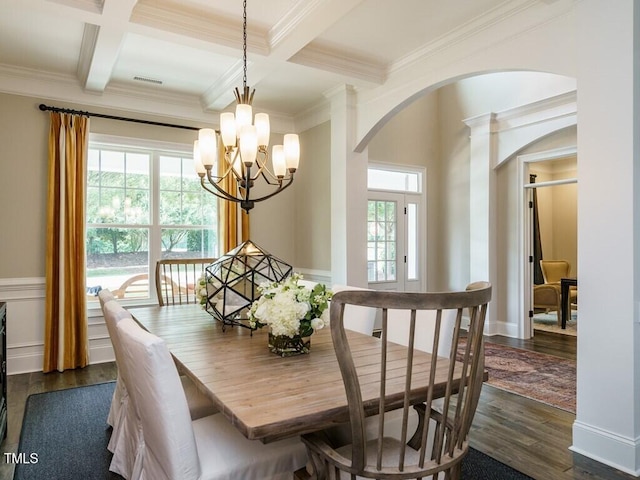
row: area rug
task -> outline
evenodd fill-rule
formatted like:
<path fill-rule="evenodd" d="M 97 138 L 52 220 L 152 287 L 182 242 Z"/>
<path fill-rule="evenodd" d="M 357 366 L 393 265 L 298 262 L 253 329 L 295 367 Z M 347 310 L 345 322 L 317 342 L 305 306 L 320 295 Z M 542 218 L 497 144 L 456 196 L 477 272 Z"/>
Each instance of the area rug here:
<path fill-rule="evenodd" d="M 574 413 L 576 409 L 576 362 L 571 360 L 540 353 L 502 345 L 490 342 L 485 342 L 485 365 L 489 378 L 487 384 Z"/>
<path fill-rule="evenodd" d="M 111 457 L 106 448 L 110 433 L 106 421 L 113 392 L 114 382 L 100 384 L 32 395 L 28 397 L 21 431 L 18 453 L 24 453 L 23 458 L 37 458 L 37 462 L 23 463 L 16 465 L 14 480 L 50 480 L 54 479 L 103 480 L 123 480 L 120 476 L 107 472 Z M 531 478 L 496 460 L 474 449 L 470 449 L 469 453 L 463 461 L 462 476 L 465 480 L 531 480 Z"/>
<path fill-rule="evenodd" d="M 557 316 L 555 312 L 534 314 L 533 318 L 534 326 L 534 330 L 538 330 L 562 334 L 566 335 L 577 336 L 577 311 L 571 311 L 571 319 L 568 319 L 565 330 L 557 325 Z"/>

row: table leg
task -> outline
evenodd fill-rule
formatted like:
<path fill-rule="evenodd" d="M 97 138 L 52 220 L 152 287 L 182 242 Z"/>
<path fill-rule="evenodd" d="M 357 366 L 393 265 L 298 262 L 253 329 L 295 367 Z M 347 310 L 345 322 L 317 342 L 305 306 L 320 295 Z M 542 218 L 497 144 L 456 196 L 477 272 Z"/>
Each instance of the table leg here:
<path fill-rule="evenodd" d="M 569 307 L 568 309 L 569 295 L 569 284 L 566 282 L 561 282 L 561 328 L 566 329 L 567 318 Z"/>

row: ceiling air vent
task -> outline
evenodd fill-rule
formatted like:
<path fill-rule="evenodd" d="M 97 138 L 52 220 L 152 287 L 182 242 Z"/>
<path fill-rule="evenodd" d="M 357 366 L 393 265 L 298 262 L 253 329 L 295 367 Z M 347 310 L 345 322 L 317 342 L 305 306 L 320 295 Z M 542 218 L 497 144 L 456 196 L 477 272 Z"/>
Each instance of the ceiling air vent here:
<path fill-rule="evenodd" d="M 136 76 L 132 78 L 137 81 L 145 82 L 154 84 L 158 85 L 162 85 L 163 81 L 156 79 L 145 77 L 140 76 Z"/>

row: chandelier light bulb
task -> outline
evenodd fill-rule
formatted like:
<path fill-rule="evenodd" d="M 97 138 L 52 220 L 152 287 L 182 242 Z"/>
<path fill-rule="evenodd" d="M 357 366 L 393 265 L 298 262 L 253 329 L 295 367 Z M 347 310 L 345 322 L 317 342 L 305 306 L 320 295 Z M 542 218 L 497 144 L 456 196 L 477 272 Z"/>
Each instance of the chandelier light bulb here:
<path fill-rule="evenodd" d="M 220 114 L 220 130 L 223 143 L 226 147 L 231 147 L 236 145 L 236 141 L 237 137 L 236 128 L 235 115 L 231 112 L 225 112 Z"/>
<path fill-rule="evenodd" d="M 274 145 L 272 149 L 272 162 L 274 175 L 280 179 L 284 177 L 286 173 L 286 164 L 284 152 L 283 145 Z"/>
<path fill-rule="evenodd" d="M 299 162 L 300 154 L 299 138 L 297 134 L 285 134 L 284 137 L 284 150 L 287 169 L 291 171 L 297 170 Z"/>
<path fill-rule="evenodd" d="M 241 128 L 239 143 L 240 153 L 243 162 L 245 166 L 250 167 L 252 166 L 256 159 L 258 147 L 258 143 L 256 127 L 252 125 L 246 125 Z"/>
<path fill-rule="evenodd" d="M 268 114 L 264 113 L 256 113 L 254 122 L 257 132 L 258 146 L 266 148 L 269 144 L 270 130 L 270 125 L 269 118 Z"/>
<path fill-rule="evenodd" d="M 252 124 L 253 117 L 251 105 L 247 104 L 238 104 L 236 107 L 236 113 L 235 117 L 236 127 L 236 135 L 240 136 L 243 127 L 247 126 Z"/>
<path fill-rule="evenodd" d="M 201 160 L 199 146 L 199 140 L 195 140 L 193 150 L 193 158 L 195 170 L 198 175 L 202 175 L 206 174 L 206 170 Z"/>
<path fill-rule="evenodd" d="M 204 167 L 212 167 L 215 163 L 217 152 L 216 132 L 212 129 L 206 128 L 199 130 L 199 135 L 198 139 L 199 145 L 200 160 Z"/>

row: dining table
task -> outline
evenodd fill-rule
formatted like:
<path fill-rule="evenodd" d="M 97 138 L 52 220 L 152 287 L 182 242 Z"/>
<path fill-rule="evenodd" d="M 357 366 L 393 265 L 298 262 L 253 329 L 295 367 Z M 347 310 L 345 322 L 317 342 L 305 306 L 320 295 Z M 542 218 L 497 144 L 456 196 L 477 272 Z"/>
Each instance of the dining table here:
<path fill-rule="evenodd" d="M 137 307 L 128 309 L 132 316 L 143 328 L 164 340 L 181 374 L 189 376 L 204 395 L 210 398 L 214 405 L 246 438 L 260 440 L 265 443 L 328 428 L 348 421 L 348 403 L 329 328 L 317 330 L 311 337 L 310 353 L 287 357 L 278 356 L 268 350 L 268 333 L 266 328 L 253 331 L 239 326 L 225 327 L 199 306 L 191 305 Z M 366 415 L 377 414 L 380 395 L 379 375 L 381 352 L 381 339 L 354 331 L 346 331 L 362 389 Z M 409 395 L 411 404 L 424 401 L 430 372 L 431 354 L 415 351 L 415 366 Z M 388 371 L 385 395 L 387 411 L 401 407 L 405 390 L 405 369 L 400 367 Z M 434 379 L 435 397 L 444 395 L 449 359 L 441 358 L 438 362 Z M 399 366 L 406 362 L 409 350 L 401 345 L 389 344 L 387 355 Z M 454 392 L 458 387 L 460 376 L 457 372 L 453 386 Z"/>

